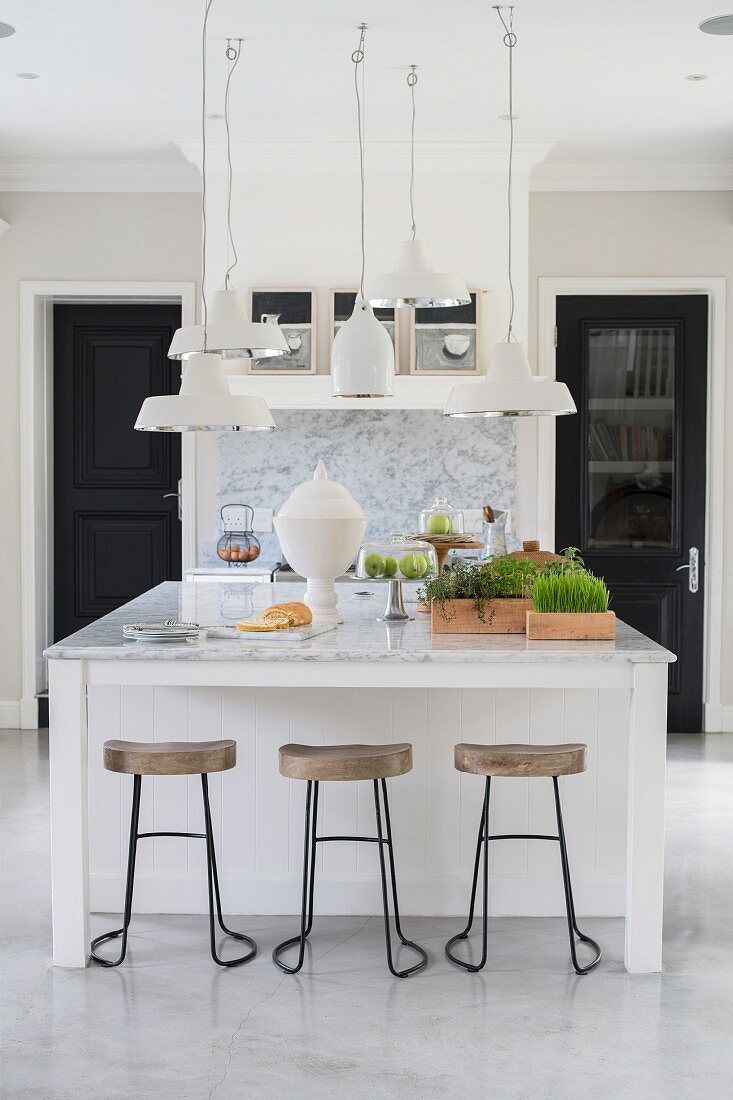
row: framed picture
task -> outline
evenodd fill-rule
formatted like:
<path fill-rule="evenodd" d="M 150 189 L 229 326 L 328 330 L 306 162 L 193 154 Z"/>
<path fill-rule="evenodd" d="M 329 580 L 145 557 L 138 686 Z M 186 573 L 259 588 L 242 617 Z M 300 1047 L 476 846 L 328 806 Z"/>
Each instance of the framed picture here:
<path fill-rule="evenodd" d="M 332 289 L 330 293 L 330 321 L 329 356 L 336 333 L 343 323 L 351 317 L 357 293 L 357 289 Z M 393 308 L 378 308 L 374 307 L 374 314 L 387 330 L 392 340 L 395 352 L 395 371 L 399 374 L 400 364 L 399 317 L 400 311 Z"/>
<path fill-rule="evenodd" d="M 316 334 L 316 292 L 312 289 L 290 288 L 252 288 L 249 292 L 250 318 L 255 322 L 271 322 L 279 325 L 285 336 L 290 348 L 289 354 L 250 360 L 248 370 L 250 374 L 271 375 L 288 375 L 315 374 L 317 361 Z"/>
<path fill-rule="evenodd" d="M 469 304 L 456 307 L 419 309 L 411 311 L 409 374 L 430 375 L 474 375 L 479 373 L 479 329 L 481 292 L 472 290 Z"/>

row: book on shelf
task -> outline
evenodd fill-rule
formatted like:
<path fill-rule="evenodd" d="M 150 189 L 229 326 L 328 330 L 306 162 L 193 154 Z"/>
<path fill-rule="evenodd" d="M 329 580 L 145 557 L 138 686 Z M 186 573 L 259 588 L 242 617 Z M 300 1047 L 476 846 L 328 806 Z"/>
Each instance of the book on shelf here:
<path fill-rule="evenodd" d="M 673 459 L 673 436 L 668 430 L 650 426 L 639 426 L 624 424 L 610 424 L 600 421 L 595 421 L 590 424 L 589 433 L 589 461 L 664 461 Z"/>

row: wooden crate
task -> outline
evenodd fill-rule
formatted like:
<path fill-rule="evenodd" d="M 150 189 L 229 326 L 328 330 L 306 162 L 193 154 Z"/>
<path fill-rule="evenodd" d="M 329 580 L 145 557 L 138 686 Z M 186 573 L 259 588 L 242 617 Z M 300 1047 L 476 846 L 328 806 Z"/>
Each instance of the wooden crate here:
<path fill-rule="evenodd" d="M 613 611 L 598 613 L 541 613 L 530 610 L 526 614 L 526 632 L 528 640 L 613 640 L 615 636 L 616 615 Z"/>
<path fill-rule="evenodd" d="M 526 630 L 526 617 L 532 606 L 532 599 L 516 598 L 501 598 L 486 601 L 484 605 L 484 622 L 479 617 L 475 603 L 472 599 L 466 599 L 447 601 L 444 606 L 448 621 L 443 616 L 442 609 L 433 607 L 431 617 L 431 630 L 436 633 L 463 634 L 524 634 Z"/>

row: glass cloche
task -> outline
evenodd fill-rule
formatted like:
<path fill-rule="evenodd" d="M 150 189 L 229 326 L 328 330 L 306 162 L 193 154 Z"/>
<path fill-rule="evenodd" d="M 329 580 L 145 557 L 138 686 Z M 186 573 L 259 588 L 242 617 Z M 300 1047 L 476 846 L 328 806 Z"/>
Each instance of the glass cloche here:
<path fill-rule="evenodd" d="M 406 538 L 402 533 L 393 533 L 389 539 L 368 541 L 361 546 L 357 559 L 356 568 L 356 578 L 368 580 L 420 581 L 437 572 L 437 558 L 434 548 L 426 542 Z"/>
<path fill-rule="evenodd" d="M 406 611 L 403 602 L 402 581 L 421 582 L 438 572 L 437 554 L 433 546 L 421 540 L 408 538 L 400 533 L 393 533 L 390 539 L 366 541 L 360 548 L 356 564 L 356 577 L 363 580 L 389 582 L 386 608 L 379 620 L 387 623 L 408 621 L 411 617 Z"/>
<path fill-rule="evenodd" d="M 464 519 L 463 512 L 450 506 L 446 498 L 438 496 L 430 507 L 422 510 L 419 515 L 419 533 L 434 536 L 446 536 L 464 533 Z"/>

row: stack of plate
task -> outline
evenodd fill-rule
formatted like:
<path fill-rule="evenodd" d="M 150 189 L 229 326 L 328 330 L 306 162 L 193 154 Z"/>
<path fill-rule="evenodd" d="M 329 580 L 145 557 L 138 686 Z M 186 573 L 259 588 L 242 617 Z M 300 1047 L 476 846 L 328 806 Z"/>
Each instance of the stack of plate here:
<path fill-rule="evenodd" d="M 199 626 L 195 623 L 173 622 L 163 623 L 140 623 L 123 625 L 123 638 L 151 642 L 187 641 L 199 637 Z"/>

